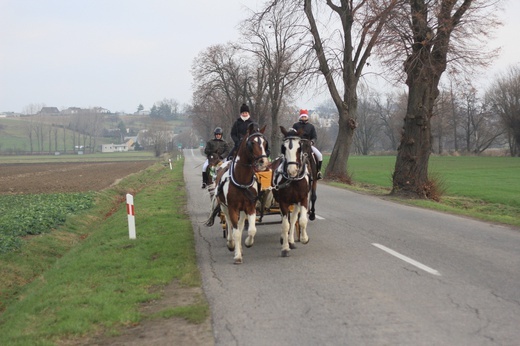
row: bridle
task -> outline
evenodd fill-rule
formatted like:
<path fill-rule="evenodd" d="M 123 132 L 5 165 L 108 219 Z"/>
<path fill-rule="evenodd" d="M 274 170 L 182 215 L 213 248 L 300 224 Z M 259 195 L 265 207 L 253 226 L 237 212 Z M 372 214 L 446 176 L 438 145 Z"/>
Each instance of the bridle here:
<path fill-rule="evenodd" d="M 245 166 L 253 168 L 253 171 L 255 171 L 254 165 L 261 159 L 264 158 L 268 158 L 268 155 L 264 154 L 258 156 L 254 156 L 253 151 L 253 143 L 255 138 L 260 138 L 266 142 L 266 146 L 265 151 L 267 153 L 268 144 L 267 140 L 264 135 L 260 132 L 255 132 L 247 137 L 245 140 L 246 142 L 246 148 L 252 157 L 252 163 L 243 163 L 239 161 L 239 164 Z M 232 159 L 230 170 L 230 178 L 232 183 L 236 186 L 243 189 L 248 189 L 254 185 L 257 180 L 255 174 L 253 174 L 252 178 L 250 183 L 246 184 L 242 184 L 236 181 L 234 171 L 236 163 L 236 157 L 238 157 L 237 154 L 233 160 Z"/>
<path fill-rule="evenodd" d="M 268 144 L 267 140 L 264 135 L 260 132 L 255 132 L 247 137 L 246 142 L 246 147 L 253 157 L 253 163 L 255 163 L 259 160 L 263 158 L 268 158 L 267 151 L 268 153 Z M 265 150 L 266 154 L 265 155 L 255 156 L 253 154 L 253 145 L 254 139 L 257 137 L 262 139 L 266 142 L 266 146 Z"/>
<path fill-rule="evenodd" d="M 285 158 L 285 144 L 282 148 L 283 161 L 284 165 L 284 172 L 288 171 L 287 170 L 287 167 L 292 164 L 297 166 L 298 170 L 300 170 L 302 165 L 301 162 L 296 161 L 286 161 Z M 289 141 L 289 150 L 293 150 L 293 141 L 297 141 L 301 148 L 301 138 L 297 136 L 288 136 L 283 139 L 283 142 Z M 300 149 L 300 160 L 301 161 L 302 158 L 301 155 L 302 153 Z"/>
<path fill-rule="evenodd" d="M 282 152 L 281 156 L 282 158 L 282 162 L 281 166 L 282 168 L 281 173 L 278 173 L 278 169 L 274 174 L 281 175 L 285 181 L 281 184 L 277 185 L 272 188 L 279 190 L 285 188 L 290 185 L 294 181 L 298 181 L 304 178 L 306 174 L 305 165 L 302 163 L 307 155 L 301 149 L 301 138 L 298 136 L 288 136 L 284 138 L 283 142 L 289 141 L 288 149 L 293 149 L 293 141 L 297 141 L 300 146 L 300 162 L 296 161 L 290 161 L 286 160 L 285 150 L 286 150 L 285 144 L 282 147 Z M 298 169 L 298 174 L 294 177 L 290 177 L 287 173 L 287 169 L 290 165 L 296 165 Z"/>

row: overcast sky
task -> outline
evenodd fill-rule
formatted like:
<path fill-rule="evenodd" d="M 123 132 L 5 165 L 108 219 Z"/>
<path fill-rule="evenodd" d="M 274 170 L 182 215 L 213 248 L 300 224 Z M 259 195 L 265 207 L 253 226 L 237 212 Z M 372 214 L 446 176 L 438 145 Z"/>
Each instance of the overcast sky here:
<path fill-rule="evenodd" d="M 30 104 L 43 104 L 64 109 L 70 107 L 104 107 L 113 112 L 134 112 L 140 103 L 148 110 L 157 102 L 165 99 L 176 99 L 180 104 L 191 103 L 192 85 L 191 66 L 194 58 L 202 51 L 214 44 L 221 44 L 238 39 L 238 24 L 248 16 L 248 8 L 255 9 L 262 4 L 263 0 L 0 0 L 0 112 L 8 111 L 21 112 Z M 500 30 L 494 43 L 503 46 L 503 52 L 496 66 L 481 75 L 487 76 L 520 61 L 520 45 L 517 41 L 520 33 L 520 0 L 510 0 L 504 18 L 506 25 Z M 308 109 L 316 105 L 307 104 Z"/>

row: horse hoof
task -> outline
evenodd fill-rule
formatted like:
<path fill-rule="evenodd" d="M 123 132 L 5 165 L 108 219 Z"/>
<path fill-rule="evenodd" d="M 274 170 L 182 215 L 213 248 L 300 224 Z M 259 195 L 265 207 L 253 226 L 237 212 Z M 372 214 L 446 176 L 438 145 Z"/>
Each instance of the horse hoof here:
<path fill-rule="evenodd" d="M 242 263 L 242 258 L 238 258 L 240 259 L 235 259 L 234 262 L 234 264 L 242 264 L 243 262 Z"/>
<path fill-rule="evenodd" d="M 304 241 L 302 241 L 302 244 L 308 244 L 310 240 L 309 238 Z"/>
<path fill-rule="evenodd" d="M 289 250 L 282 250 L 281 255 L 281 257 L 289 257 Z"/>
<path fill-rule="evenodd" d="M 246 243 L 244 243 L 244 244 L 246 248 L 250 248 L 254 245 L 253 244 L 249 244 L 249 245 Z"/>
<path fill-rule="evenodd" d="M 313 221 L 313 219 L 314 221 L 316 217 L 314 213 L 311 213 L 309 216 L 309 220 Z"/>
<path fill-rule="evenodd" d="M 235 247 L 233 243 L 233 245 L 227 244 L 227 247 L 229 251 L 234 251 Z"/>
<path fill-rule="evenodd" d="M 205 224 L 205 226 L 209 227 L 213 226 L 214 222 L 212 219 L 211 221 L 207 221 Z"/>
<path fill-rule="evenodd" d="M 291 249 L 296 249 L 297 248 L 294 243 L 289 243 L 290 250 Z"/>

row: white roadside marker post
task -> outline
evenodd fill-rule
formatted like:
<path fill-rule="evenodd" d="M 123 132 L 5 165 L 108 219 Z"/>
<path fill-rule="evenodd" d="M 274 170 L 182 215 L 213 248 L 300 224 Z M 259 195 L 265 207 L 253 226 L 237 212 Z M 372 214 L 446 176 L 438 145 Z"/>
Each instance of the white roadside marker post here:
<path fill-rule="evenodd" d="M 136 239 L 135 219 L 134 204 L 133 197 L 130 193 L 126 195 L 127 207 L 128 220 L 129 234 L 129 238 L 132 239 Z"/>
<path fill-rule="evenodd" d="M 170 170 L 172 170 L 172 164 L 171 159 L 170 157 L 169 162 Z"/>

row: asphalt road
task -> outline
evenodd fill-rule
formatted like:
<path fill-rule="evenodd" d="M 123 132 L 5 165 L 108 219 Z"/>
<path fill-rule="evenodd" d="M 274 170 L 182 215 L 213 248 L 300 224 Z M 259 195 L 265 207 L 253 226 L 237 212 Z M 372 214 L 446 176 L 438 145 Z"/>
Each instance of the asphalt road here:
<path fill-rule="evenodd" d="M 203 279 L 203 287 L 211 307 L 215 345 L 503 345 L 520 345 L 520 230 L 394 203 L 375 197 L 360 194 L 319 183 L 316 210 L 319 219 L 308 223 L 309 242 L 306 246 L 297 242 L 297 249 L 291 251 L 290 257 L 282 258 L 279 243 L 281 224 L 259 225 L 254 247 L 244 249 L 244 264 L 233 265 L 233 253 L 228 251 L 220 224 L 207 228 L 203 224 L 209 214 L 209 198 L 206 190 L 201 190 L 201 165 L 204 159 L 198 150 L 186 150 L 184 171 L 189 201 L 189 210 L 195 230 L 197 255 Z M 276 222 L 282 219 L 277 215 L 268 215 L 263 220 Z"/>

